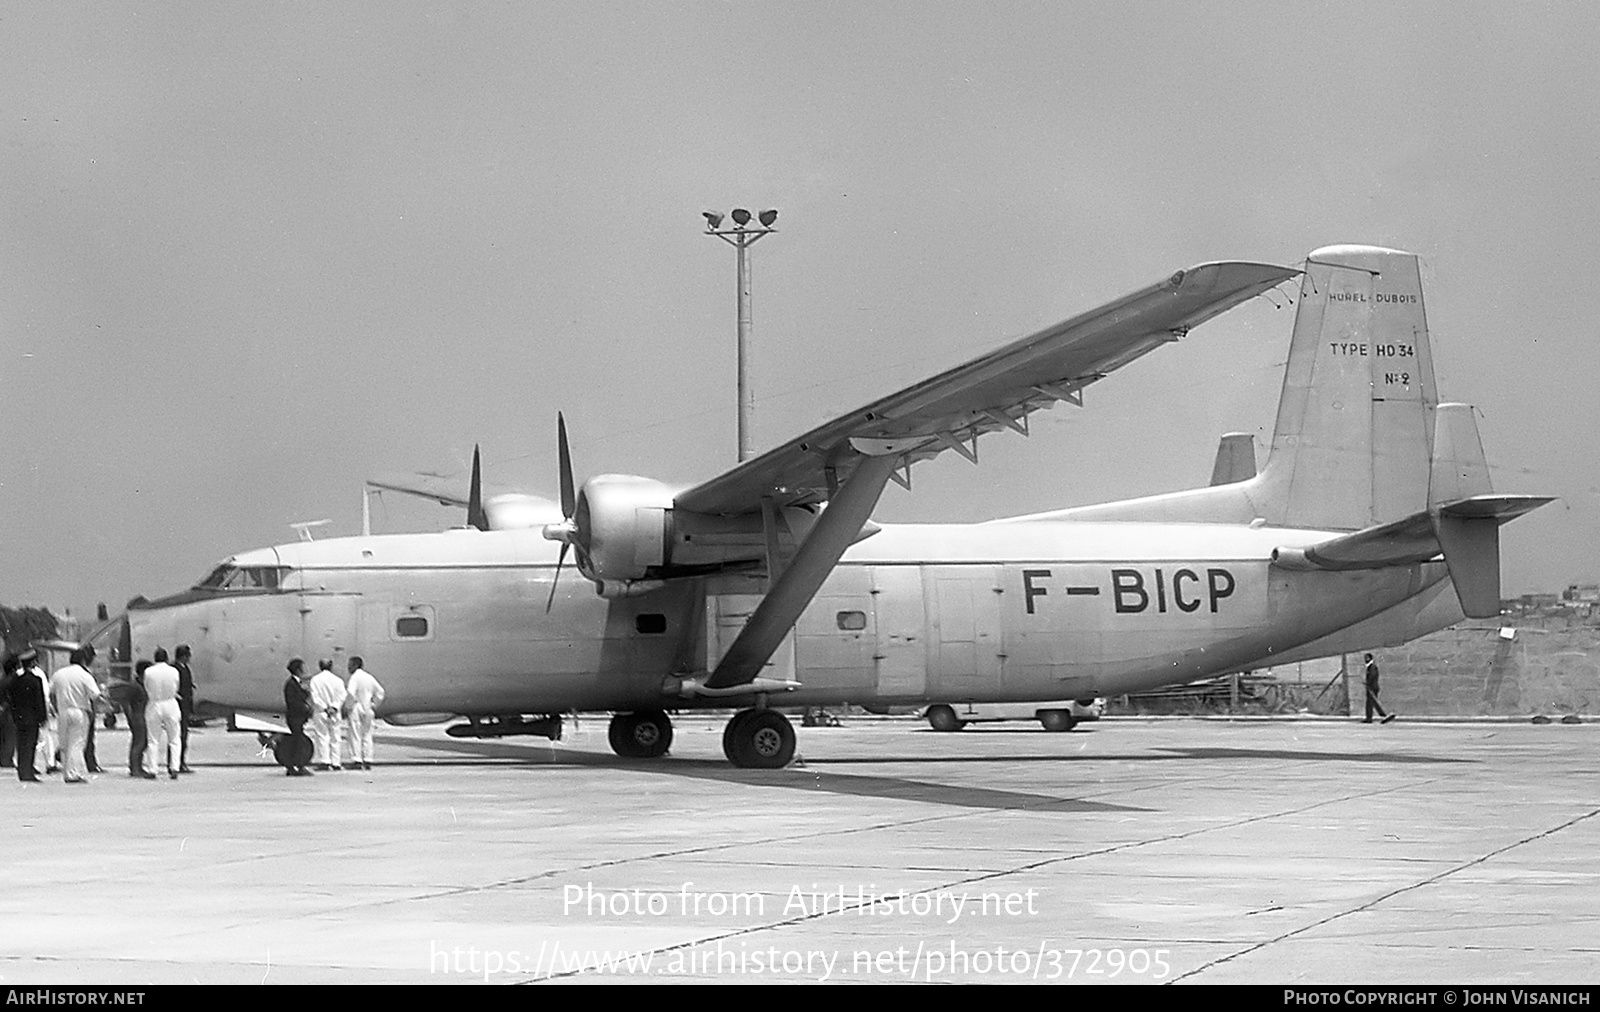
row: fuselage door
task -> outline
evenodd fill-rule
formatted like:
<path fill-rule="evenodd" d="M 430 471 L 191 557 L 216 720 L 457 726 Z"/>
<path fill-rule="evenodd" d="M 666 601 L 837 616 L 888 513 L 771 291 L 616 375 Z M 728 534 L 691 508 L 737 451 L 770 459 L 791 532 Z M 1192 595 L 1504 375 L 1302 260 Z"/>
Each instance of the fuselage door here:
<path fill-rule="evenodd" d="M 1000 595 L 997 591 L 997 575 L 993 566 L 964 566 L 960 567 L 928 567 L 936 603 L 932 627 L 937 646 L 937 666 L 936 683 L 939 697 L 954 700 L 977 698 L 996 692 L 1002 685 L 1004 653 L 1000 616 Z"/>
<path fill-rule="evenodd" d="M 872 567 L 872 594 L 877 642 L 877 693 L 879 697 L 923 697 L 926 688 L 927 646 L 922 567 L 913 565 L 880 565 Z"/>

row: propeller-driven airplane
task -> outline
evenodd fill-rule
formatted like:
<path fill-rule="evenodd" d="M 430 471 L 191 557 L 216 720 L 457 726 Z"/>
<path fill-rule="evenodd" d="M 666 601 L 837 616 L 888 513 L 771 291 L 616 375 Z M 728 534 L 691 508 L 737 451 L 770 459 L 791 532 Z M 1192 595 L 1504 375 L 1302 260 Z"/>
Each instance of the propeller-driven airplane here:
<path fill-rule="evenodd" d="M 664 756 L 672 740 L 671 710 L 736 707 L 722 744 L 736 766 L 779 767 L 794 756 L 794 730 L 777 706 L 1052 700 L 1114 695 L 1262 666 L 1400 643 L 1468 617 L 1498 613 L 1500 525 L 1551 500 L 1493 493 L 1471 408 L 1438 402 L 1416 256 L 1371 246 L 1331 246 L 1313 252 L 1302 269 L 1235 261 L 1199 265 L 871 403 L 687 489 L 632 475 L 601 474 L 575 484 L 564 422 L 559 425 L 561 505 L 522 502 L 486 509 L 476 476 L 468 502 L 471 526 L 445 533 L 331 538 L 239 553 L 185 593 L 131 605 L 120 628 L 124 659 L 190 643 L 198 698 L 222 710 L 277 713 L 288 658 L 361 655 L 389 689 L 383 715 L 466 715 L 475 734 L 557 733 L 564 712 L 612 711 L 611 746 L 628 757 Z M 1080 406 L 1085 387 L 1233 307 L 1299 276 L 1298 306 L 1270 456 L 1258 474 L 1236 446 L 1219 454 L 1215 484 L 1189 491 L 974 524 L 877 525 L 869 519 L 889 480 L 909 485 L 912 465 L 948 451 L 976 461 L 979 436 L 1007 431 L 1026 435 L 1033 412 L 1063 402 Z"/>

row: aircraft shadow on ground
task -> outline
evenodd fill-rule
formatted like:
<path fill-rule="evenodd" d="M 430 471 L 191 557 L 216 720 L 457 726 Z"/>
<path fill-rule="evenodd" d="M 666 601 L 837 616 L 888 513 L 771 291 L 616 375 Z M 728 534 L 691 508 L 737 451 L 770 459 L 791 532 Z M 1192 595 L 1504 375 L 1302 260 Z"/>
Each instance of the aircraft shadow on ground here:
<path fill-rule="evenodd" d="M 538 766 L 626 769 L 693 779 L 891 800 L 905 800 L 972 808 L 995 809 L 1022 809 L 1065 812 L 1128 812 L 1147 811 L 1138 807 L 1047 795 L 861 774 L 822 772 L 801 765 L 779 770 L 739 769 L 719 760 L 675 759 L 633 760 L 602 753 L 566 751 L 542 754 L 524 746 L 472 740 L 420 741 L 413 739 L 394 739 L 389 744 L 476 757 L 476 761 L 511 760 Z M 378 764 L 382 766 L 436 766 L 440 763 L 423 760 Z"/>
<path fill-rule="evenodd" d="M 1275 762 L 1301 761 L 1416 764 L 1475 763 L 1474 759 L 1389 752 L 1318 752 L 1298 750 L 1221 748 L 1214 747 L 1192 748 L 1157 747 L 1159 752 L 1171 753 L 1028 754 L 916 756 L 874 756 L 854 755 L 834 758 L 807 760 L 811 764 L 858 764 L 947 763 L 998 764 L 1030 763 L 1175 762 L 1222 759 L 1255 760 Z"/>

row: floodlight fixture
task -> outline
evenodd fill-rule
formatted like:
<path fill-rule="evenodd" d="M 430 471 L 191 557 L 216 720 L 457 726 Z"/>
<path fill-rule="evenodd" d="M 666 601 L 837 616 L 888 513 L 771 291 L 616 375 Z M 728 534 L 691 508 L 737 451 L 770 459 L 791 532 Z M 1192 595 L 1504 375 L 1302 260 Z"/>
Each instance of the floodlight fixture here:
<path fill-rule="evenodd" d="M 733 223 L 729 228 L 723 228 L 724 215 L 716 210 L 701 212 L 708 224 L 706 234 L 715 236 L 736 249 L 738 293 L 737 310 L 738 458 L 742 462 L 755 457 L 751 425 L 754 408 L 753 393 L 749 378 L 748 344 L 752 325 L 748 246 L 776 231 L 773 227 L 778 215 L 777 209 L 765 209 L 755 216 L 747 208 L 739 207 L 728 213 Z M 753 217 L 759 219 L 759 226 L 752 222 Z"/>

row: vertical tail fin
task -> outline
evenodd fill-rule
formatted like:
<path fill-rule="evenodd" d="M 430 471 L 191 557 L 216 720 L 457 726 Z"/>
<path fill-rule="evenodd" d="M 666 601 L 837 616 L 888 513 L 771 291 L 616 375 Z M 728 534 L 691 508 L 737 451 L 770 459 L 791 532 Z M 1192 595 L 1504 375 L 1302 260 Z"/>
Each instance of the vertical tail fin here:
<path fill-rule="evenodd" d="M 1308 256 L 1270 455 L 1251 496 L 1261 516 L 1278 525 L 1352 531 L 1406 516 L 1428 507 L 1434 414 L 1438 401 L 1416 255 L 1377 247 L 1343 245 L 1321 248 Z"/>
<path fill-rule="evenodd" d="M 1215 486 L 1242 482 L 1254 477 L 1257 473 L 1254 449 L 1254 436 L 1250 433 L 1228 433 L 1221 436 L 1209 485 Z"/>
<path fill-rule="evenodd" d="M 1429 487 L 1428 506 L 1439 506 L 1474 496 L 1490 494 L 1493 490 L 1488 468 L 1472 407 L 1462 403 L 1444 403 L 1437 406 L 1433 457 Z"/>

